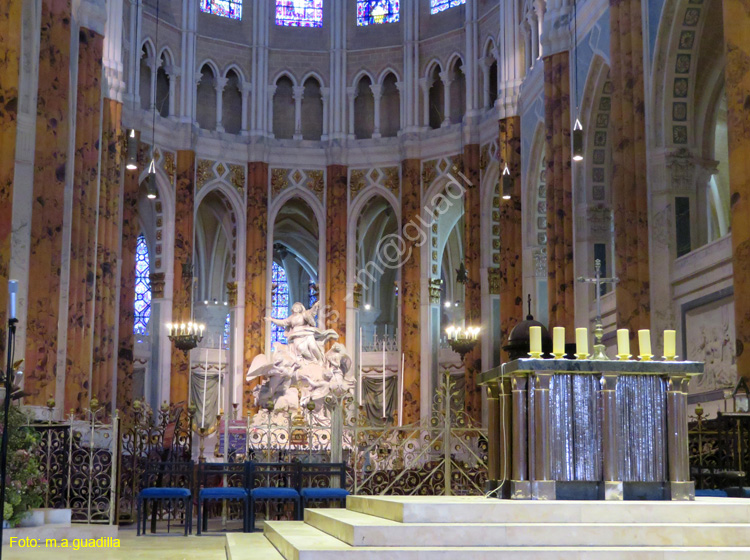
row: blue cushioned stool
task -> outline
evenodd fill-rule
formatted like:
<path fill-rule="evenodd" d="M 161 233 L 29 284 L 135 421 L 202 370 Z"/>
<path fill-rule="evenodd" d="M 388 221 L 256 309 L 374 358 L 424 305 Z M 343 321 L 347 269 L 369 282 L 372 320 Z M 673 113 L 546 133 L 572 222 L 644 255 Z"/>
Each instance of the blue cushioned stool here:
<path fill-rule="evenodd" d="M 197 505 L 197 534 L 201 535 L 201 531 L 206 531 L 208 518 L 204 503 L 208 501 L 225 500 L 236 500 L 242 502 L 243 532 L 248 532 L 248 491 L 246 490 L 248 473 L 248 466 L 244 463 L 199 463 L 198 476 L 200 488 Z M 220 483 L 224 486 L 215 486 Z"/>
<path fill-rule="evenodd" d="M 349 491 L 345 489 L 346 483 L 346 474 L 345 463 L 298 463 L 298 478 L 302 509 L 311 501 L 327 502 L 338 501 L 344 505 Z"/>
<path fill-rule="evenodd" d="M 148 517 L 148 502 L 152 502 L 152 507 L 158 507 L 164 500 L 173 503 L 182 502 L 185 509 L 184 531 L 186 536 L 192 531 L 192 507 L 193 461 L 187 462 L 157 462 L 147 465 L 142 478 L 143 488 L 138 495 L 137 502 L 137 536 L 141 535 L 141 527 L 144 534 L 146 533 L 146 521 Z"/>
<path fill-rule="evenodd" d="M 267 463 L 249 462 L 249 491 L 250 495 L 249 514 L 249 523 L 250 531 L 255 530 L 255 501 L 263 501 L 294 502 L 294 518 L 298 519 L 301 511 L 300 504 L 300 495 L 296 488 L 298 471 L 295 463 Z"/>

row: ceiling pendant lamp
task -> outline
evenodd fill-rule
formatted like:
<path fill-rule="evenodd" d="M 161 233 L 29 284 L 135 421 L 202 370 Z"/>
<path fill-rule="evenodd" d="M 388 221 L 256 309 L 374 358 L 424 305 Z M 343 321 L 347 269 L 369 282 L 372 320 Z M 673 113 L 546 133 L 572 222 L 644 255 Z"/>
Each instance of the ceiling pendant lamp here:
<path fill-rule="evenodd" d="M 572 160 L 578 162 L 584 160 L 583 153 L 583 131 L 582 124 L 578 118 L 576 118 L 572 134 L 573 151 L 573 155 Z"/>
<path fill-rule="evenodd" d="M 513 186 L 513 182 L 507 163 L 502 173 L 502 200 L 510 200 L 512 197 Z"/>
<path fill-rule="evenodd" d="M 131 129 L 128 134 L 127 149 L 127 157 L 126 168 L 129 170 L 136 170 L 138 167 L 137 157 L 138 147 L 138 143 L 136 137 L 136 133 L 135 129 Z"/>
<path fill-rule="evenodd" d="M 147 181 L 146 186 L 146 194 L 148 199 L 152 200 L 157 198 L 158 194 L 156 182 L 155 164 L 153 154 L 149 165 Z"/>

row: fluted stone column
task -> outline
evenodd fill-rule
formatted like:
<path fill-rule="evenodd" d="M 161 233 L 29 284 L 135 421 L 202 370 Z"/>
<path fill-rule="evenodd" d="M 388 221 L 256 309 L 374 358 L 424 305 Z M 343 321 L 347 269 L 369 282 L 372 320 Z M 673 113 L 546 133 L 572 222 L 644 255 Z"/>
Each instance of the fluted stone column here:
<path fill-rule="evenodd" d="M 354 113 L 355 101 L 357 95 L 355 87 L 346 87 L 346 91 L 348 100 L 349 114 L 349 130 L 348 134 L 350 139 L 354 139 L 355 129 L 355 117 Z"/>
<path fill-rule="evenodd" d="M 415 229 L 420 227 L 421 193 L 420 160 L 416 159 L 407 159 L 402 161 L 402 234 L 408 246 L 401 270 L 401 348 L 404 358 L 403 384 L 404 388 L 403 403 L 403 423 L 410 423 L 420 420 L 420 410 L 421 330 L 421 281 L 420 248 L 416 243 L 422 238 Z"/>
<path fill-rule="evenodd" d="M 69 109 L 71 38 L 71 11 L 70 0 L 42 0 L 39 69 L 39 84 L 37 104 L 36 146 L 34 162 L 34 188 L 32 212 L 30 256 L 29 265 L 34 274 L 29 274 L 24 391 L 30 394 L 23 401 L 30 405 L 43 405 L 55 395 L 57 371 L 56 366 L 58 346 L 57 337 L 58 332 L 64 195 L 66 187 L 66 167 L 71 164 L 68 151 L 71 120 Z"/>
<path fill-rule="evenodd" d="M 249 134 L 248 125 L 248 109 L 252 92 L 253 91 L 252 84 L 248 82 L 243 82 L 241 89 L 242 102 L 241 125 L 241 135 L 246 136 Z"/>
<path fill-rule="evenodd" d="M 545 127 L 547 167 L 547 230 L 549 327 L 562 326 L 566 328 L 566 335 L 571 343 L 574 332 L 574 270 L 573 201 L 571 159 L 570 63 L 568 50 L 544 57 L 544 81 Z"/>
<path fill-rule="evenodd" d="M 347 206 L 347 167 L 342 165 L 328 165 L 326 173 L 327 186 L 326 191 L 326 295 L 325 304 L 326 328 L 333 329 L 340 334 L 339 343 L 346 344 L 347 291 L 347 267 L 346 263 L 347 245 L 347 223 L 348 219 Z"/>
<path fill-rule="evenodd" d="M 723 5 L 725 49 L 727 62 L 725 70 L 725 84 L 727 95 L 728 125 L 729 168 L 731 191 L 731 203 L 735 321 L 737 367 L 739 375 L 750 379 L 750 218 L 750 132 L 750 121 L 747 116 L 750 105 L 750 74 L 747 69 L 750 58 L 750 5 L 746 2 L 724 1 Z"/>
<path fill-rule="evenodd" d="M 650 295 L 647 167 L 645 129 L 645 105 L 641 0 L 610 0 L 611 42 L 611 79 L 613 84 L 611 118 L 612 126 L 612 193 L 614 210 L 615 246 L 615 270 L 620 281 L 615 287 L 617 327 L 628 328 L 634 341 L 638 330 L 650 328 Z"/>
<path fill-rule="evenodd" d="M 381 119 L 380 117 L 381 109 L 380 105 L 381 101 L 382 89 L 382 85 L 378 84 L 371 84 L 370 88 L 373 94 L 374 104 L 374 124 L 372 138 L 381 138 L 380 127 Z"/>
<path fill-rule="evenodd" d="M 92 397 L 91 388 L 92 350 L 95 307 L 94 302 L 96 283 L 92 281 L 96 276 L 99 154 L 99 138 L 103 37 L 91 30 L 81 28 L 79 34 L 78 70 L 74 170 L 74 183 L 71 232 L 69 289 L 65 395 L 64 410 L 80 413 Z"/>
<path fill-rule="evenodd" d="M 225 77 L 216 77 L 214 83 L 216 94 L 216 130 L 220 132 L 224 131 L 222 120 L 223 118 L 223 92 L 229 80 Z"/>
<path fill-rule="evenodd" d="M 173 301 L 173 321 L 178 322 L 187 322 L 191 317 L 192 289 L 192 274 L 194 230 L 195 152 L 190 150 L 179 150 L 177 154 L 176 175 L 175 233 L 174 248 Z M 188 403 L 190 371 L 190 356 L 172 346 L 171 358 L 170 397 L 171 403 Z M 155 325 L 151 328 L 162 329 L 162 325 Z"/>
<path fill-rule="evenodd" d="M 464 199 L 464 254 L 467 277 L 464 300 L 465 324 L 479 326 L 481 319 L 481 309 L 482 305 L 480 272 L 481 262 L 481 235 L 480 218 L 481 214 L 480 191 L 480 146 L 476 144 L 469 144 L 464 147 L 463 162 L 463 172 L 466 177 Z M 480 388 L 477 384 L 476 376 L 482 371 L 482 351 L 481 344 L 477 344 L 472 351 L 466 354 L 463 361 L 465 370 L 465 404 L 467 414 L 477 422 L 481 424 L 482 414 L 481 407 L 482 401 Z M 482 343 L 490 343 L 483 339 Z"/>
<path fill-rule="evenodd" d="M 268 164 L 264 162 L 249 162 L 248 166 L 246 224 L 246 257 L 245 290 L 244 337 L 244 371 L 247 371 L 254 357 L 264 352 L 265 330 L 267 259 L 268 185 Z M 247 415 L 257 410 L 260 403 L 253 402 L 252 391 L 257 384 L 257 380 L 251 382 L 245 381 L 243 385 L 243 415 Z"/>
<path fill-rule="evenodd" d="M 137 241 L 139 230 L 137 211 L 139 185 L 138 180 L 138 170 L 126 170 L 124 178 L 121 254 L 120 291 L 117 379 L 117 408 L 123 413 L 130 411 L 133 400 L 134 316 L 133 303 L 135 299 L 135 271 L 134 267 Z M 112 150 L 114 138 L 109 138 L 109 149 L 103 151 L 102 180 L 112 181 L 119 180 L 119 173 L 114 167 L 114 161 L 106 164 L 104 160 Z M 140 133 L 136 130 L 136 142 L 140 141 Z M 152 284 L 152 297 L 155 290 Z M 155 326 L 158 330 L 158 325 L 152 325 L 152 330 Z"/>
<path fill-rule="evenodd" d="M 507 166 L 513 183 L 511 200 L 500 200 L 499 236 L 500 240 L 500 272 L 499 277 L 501 346 L 507 343 L 510 332 L 517 323 L 524 318 L 523 307 L 523 266 L 521 165 L 521 124 L 519 115 L 499 120 L 498 148 L 501 174 Z M 509 359 L 506 351 L 501 350 L 501 362 L 505 363 Z M 500 179 L 500 188 L 502 192 L 503 175 Z"/>
<path fill-rule="evenodd" d="M 298 140 L 302 140 L 302 100 L 304 96 L 304 86 L 293 86 L 293 96 L 295 103 L 295 125 L 293 139 Z"/>
<path fill-rule="evenodd" d="M 18 112 L 19 65 L 21 44 L 21 26 L 22 0 L 6 0 L 0 8 L 0 287 L 7 286 L 11 254 L 11 232 L 12 218 L 17 118 Z M 8 293 L 6 289 L 0 289 L 0 352 L 5 352 L 7 341 L 6 325 L 7 321 Z"/>
<path fill-rule="evenodd" d="M 451 84 L 453 80 L 452 72 L 447 70 L 440 72 L 439 76 L 443 84 L 444 94 L 444 113 L 441 127 L 449 126 L 451 123 L 450 117 L 451 109 Z M 428 100 L 429 98 L 429 91 L 428 93 Z"/>

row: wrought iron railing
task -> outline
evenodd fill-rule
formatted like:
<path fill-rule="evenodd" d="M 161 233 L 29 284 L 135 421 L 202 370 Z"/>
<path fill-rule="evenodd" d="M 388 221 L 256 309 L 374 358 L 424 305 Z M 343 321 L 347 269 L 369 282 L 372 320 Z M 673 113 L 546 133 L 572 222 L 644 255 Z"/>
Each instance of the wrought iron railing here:
<path fill-rule="evenodd" d="M 118 474 L 117 469 L 118 437 L 119 421 L 117 413 L 109 420 L 106 416 L 106 410 L 93 398 L 89 408 L 84 410 L 81 420 L 71 415 L 66 422 L 33 422 L 29 426 L 40 434 L 40 444 L 37 450 L 43 476 L 47 481 L 43 505 L 48 508 L 71 509 L 72 521 L 86 523 L 104 523 L 113 524 L 116 520 L 116 491 Z"/>

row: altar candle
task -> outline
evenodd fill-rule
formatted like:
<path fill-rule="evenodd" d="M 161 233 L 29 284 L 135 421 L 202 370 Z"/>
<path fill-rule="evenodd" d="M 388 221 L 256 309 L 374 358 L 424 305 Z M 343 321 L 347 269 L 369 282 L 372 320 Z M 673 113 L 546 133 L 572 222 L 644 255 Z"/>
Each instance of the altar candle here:
<path fill-rule="evenodd" d="M 358 398 L 358 403 L 363 406 L 362 395 L 363 391 L 362 390 L 363 383 L 362 370 L 362 327 L 360 327 L 359 332 L 359 375 Z"/>
<path fill-rule="evenodd" d="M 650 330 L 646 329 L 642 329 L 638 331 L 639 337 L 639 351 L 641 356 L 652 356 L 651 347 Z"/>
<path fill-rule="evenodd" d="M 630 348 L 629 329 L 618 329 L 617 332 L 618 356 L 630 356 Z"/>
<path fill-rule="evenodd" d="M 402 354 L 401 367 L 400 371 L 400 375 L 399 398 L 399 426 L 402 426 L 403 422 L 403 402 L 404 380 L 404 369 L 405 357 L 403 352 Z"/>
<path fill-rule="evenodd" d="M 223 336 L 220 335 L 220 346 L 218 370 L 218 376 L 219 374 L 218 383 L 218 395 L 217 410 L 217 414 L 221 412 L 222 408 L 223 401 L 222 396 L 222 366 Z"/>
<path fill-rule="evenodd" d="M 383 340 L 382 355 L 382 367 L 383 365 L 382 374 L 382 417 L 385 418 L 386 416 L 386 360 L 385 339 Z"/>
<path fill-rule="evenodd" d="M 553 327 L 553 353 L 556 355 L 565 355 L 565 327 Z"/>
<path fill-rule="evenodd" d="M 664 356 L 668 358 L 672 358 L 676 356 L 676 330 L 664 330 Z"/>
<path fill-rule="evenodd" d="M 542 346 L 541 343 L 541 326 L 530 326 L 530 353 L 541 353 Z"/>
<path fill-rule="evenodd" d="M 577 354 L 579 355 L 588 354 L 588 328 L 576 328 L 576 338 Z"/>
<path fill-rule="evenodd" d="M 207 385 L 208 367 L 208 350 L 206 347 L 205 352 L 205 366 L 204 373 L 203 396 L 203 400 L 201 414 L 201 428 L 205 428 L 205 420 L 206 398 Z"/>

